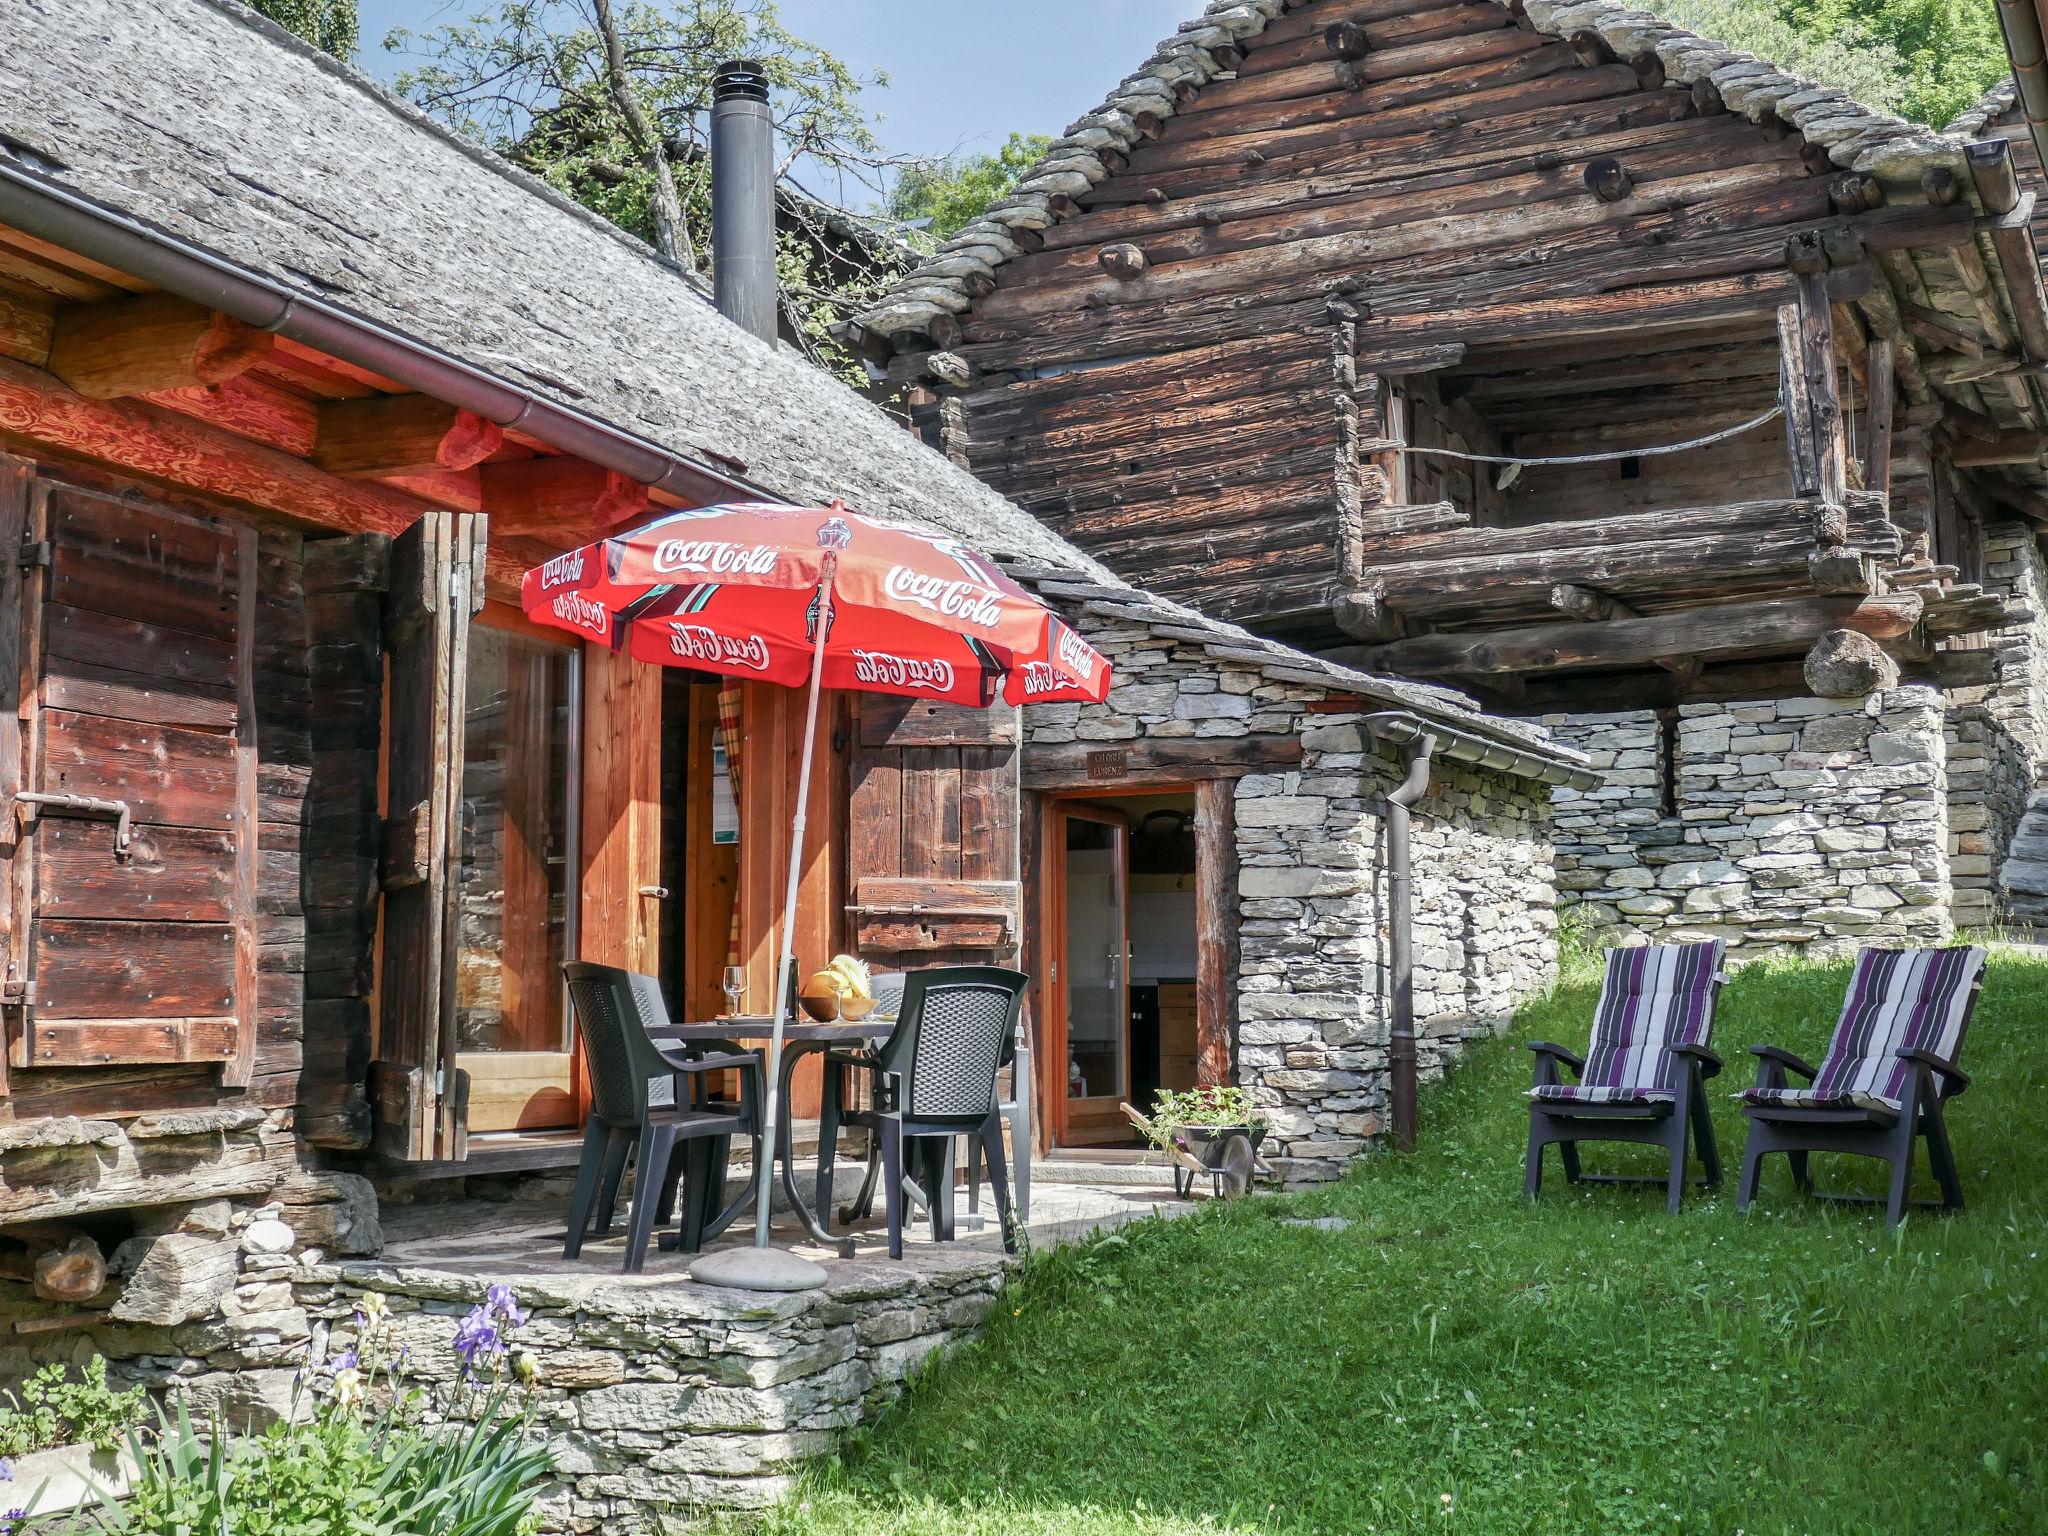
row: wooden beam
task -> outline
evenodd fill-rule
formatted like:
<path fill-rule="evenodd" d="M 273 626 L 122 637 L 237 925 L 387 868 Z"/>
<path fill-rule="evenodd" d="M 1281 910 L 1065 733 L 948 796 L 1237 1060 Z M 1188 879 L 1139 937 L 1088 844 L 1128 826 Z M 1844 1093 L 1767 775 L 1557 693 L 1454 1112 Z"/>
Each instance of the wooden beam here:
<path fill-rule="evenodd" d="M 50 452 L 107 466 L 148 482 L 280 516 L 295 524 L 394 535 L 439 509 L 374 482 L 339 479 L 302 460 L 151 404 L 86 399 L 44 371 L 0 358 L 0 441 L 27 453 Z M 489 568 L 494 590 L 516 593 L 528 563 L 493 543 Z"/>
<path fill-rule="evenodd" d="M 499 451 L 504 441 L 503 428 L 474 413 L 421 394 L 402 394 L 330 402 L 320 406 L 312 461 L 330 474 L 350 478 L 427 474 L 470 469 Z"/>
<path fill-rule="evenodd" d="M 507 534 L 561 535 L 575 542 L 586 536 L 595 537 L 648 507 L 648 489 L 631 478 L 580 459 L 568 457 L 547 457 L 485 465 L 481 471 L 484 500 L 495 531 Z"/>
<path fill-rule="evenodd" d="M 1218 738 L 1176 738 L 1113 742 L 1080 742 L 1025 748 L 1021 767 L 1023 788 L 1031 790 L 1059 790 L 1158 783 L 1197 782 L 1204 779 L 1236 777 L 1277 767 L 1298 766 L 1303 755 L 1300 736 L 1290 733 Z"/>
<path fill-rule="evenodd" d="M 1196 954 L 1196 1034 L 1199 1082 L 1206 1085 L 1234 1082 L 1232 1028 L 1235 1014 L 1234 981 L 1237 970 L 1237 895 L 1239 875 L 1234 815 L 1235 787 L 1229 778 L 1198 780 L 1195 789 L 1197 947 Z"/>
<path fill-rule="evenodd" d="M 1950 461 L 1956 468 L 1970 468 L 2015 465 L 2040 466 L 2048 459 L 2048 437 L 2036 432 L 2016 431 L 2001 434 L 1992 439 L 1958 438 L 1950 449 Z"/>
<path fill-rule="evenodd" d="M 1583 622 L 1597 622 L 1619 617 L 1636 617 L 1637 610 L 1620 600 L 1594 589 L 1571 583 L 1555 583 L 1550 590 L 1550 605 L 1571 619 Z"/>
<path fill-rule="evenodd" d="M 1373 670 L 1434 675 L 1511 673 L 1573 667 L 1667 666 L 1670 658 L 1765 655 L 1807 645 L 1831 629 L 1846 628 L 1887 640 L 1908 633 L 1919 620 L 1925 604 L 1917 593 L 1875 597 L 1809 596 L 1710 606 L 1592 624 L 1565 622 L 1475 633 L 1426 635 L 1380 647 L 1367 657 Z"/>
<path fill-rule="evenodd" d="M 267 356 L 276 341 L 273 334 L 167 293 L 152 293 L 63 309 L 56 316 L 48 369 L 85 398 L 112 399 L 164 390 L 222 384 Z"/>
<path fill-rule="evenodd" d="M 1867 419 L 1862 477 L 1865 490 L 1890 498 L 1893 405 L 1894 401 L 1894 345 L 1889 339 L 1875 339 L 1869 345 L 1866 366 Z"/>

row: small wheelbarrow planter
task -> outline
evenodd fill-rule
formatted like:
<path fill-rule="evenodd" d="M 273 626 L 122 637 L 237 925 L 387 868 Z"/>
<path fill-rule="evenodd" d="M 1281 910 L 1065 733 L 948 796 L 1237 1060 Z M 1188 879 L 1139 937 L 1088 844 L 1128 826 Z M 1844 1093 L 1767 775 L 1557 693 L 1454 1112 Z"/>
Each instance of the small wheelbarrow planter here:
<path fill-rule="evenodd" d="M 1176 1196 L 1191 1199 L 1198 1179 L 1208 1179 L 1212 1198 L 1233 1199 L 1247 1195 L 1255 1177 L 1274 1178 L 1275 1171 L 1257 1154 L 1268 1129 L 1261 1124 L 1178 1126 L 1163 1134 L 1148 1116 L 1126 1102 L 1119 1108 L 1139 1132 L 1171 1157 Z"/>

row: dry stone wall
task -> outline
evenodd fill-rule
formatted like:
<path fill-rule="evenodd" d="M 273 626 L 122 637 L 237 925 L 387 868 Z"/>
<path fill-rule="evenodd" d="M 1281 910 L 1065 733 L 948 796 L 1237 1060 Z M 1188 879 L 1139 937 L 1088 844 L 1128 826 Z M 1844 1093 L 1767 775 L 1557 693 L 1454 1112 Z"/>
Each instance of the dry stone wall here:
<path fill-rule="evenodd" d="M 1577 923 L 1599 940 L 1666 942 L 1717 937 L 1739 952 L 1790 947 L 1821 955 L 1876 941 L 1924 945 L 1944 941 L 1952 931 L 1947 712 L 1937 689 L 1908 687 L 1849 701 L 1811 698 L 1683 705 L 1672 722 L 1646 711 L 1544 718 L 1554 735 L 1588 753 L 1607 781 L 1591 791 L 1557 791 L 1558 881 Z"/>
<path fill-rule="evenodd" d="M 1386 1128 L 1389 1032 L 1383 796 L 1400 778 L 1392 752 L 1369 741 L 1356 716 L 1312 711 L 1325 691 L 1270 679 L 1252 666 L 1231 667 L 1130 624 L 1081 619 L 1083 631 L 1114 663 L 1118 680 L 1104 708 L 1042 706 L 1027 712 L 1026 762 L 1033 744 L 1290 733 L 1303 742 L 1300 768 L 1249 774 L 1235 781 L 1239 935 L 1234 1044 L 1238 1078 L 1272 1124 L 1266 1153 L 1290 1183 L 1336 1178 Z M 1518 1004 L 1555 975 L 1556 899 L 1546 787 L 1445 761 L 1413 814 L 1415 993 L 1423 1071 L 1439 1073 L 1467 1039 L 1503 1028 Z"/>

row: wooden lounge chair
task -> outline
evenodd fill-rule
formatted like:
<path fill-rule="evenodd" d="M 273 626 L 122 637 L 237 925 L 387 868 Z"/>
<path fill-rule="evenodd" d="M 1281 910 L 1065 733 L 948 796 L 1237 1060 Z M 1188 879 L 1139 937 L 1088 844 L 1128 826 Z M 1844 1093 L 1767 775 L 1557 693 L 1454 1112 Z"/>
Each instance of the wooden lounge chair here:
<path fill-rule="evenodd" d="M 1915 1138 L 1925 1136 L 1931 1167 L 1942 1191 L 1941 1209 L 1959 1210 L 1964 1202 L 1942 1112 L 1946 1099 L 1965 1090 L 1970 1080 L 1955 1063 L 1981 988 L 1986 952 L 1979 947 L 1924 950 L 1861 949 L 1825 1059 L 1817 1069 L 1787 1050 L 1763 1044 L 1751 1048 L 1760 1061 L 1758 1083 L 1741 1095 L 1749 1126 L 1736 1203 L 1745 1210 L 1756 1196 L 1762 1158 L 1775 1151 L 1787 1154 L 1798 1189 L 1814 1196 L 1808 1173 L 1808 1154 L 1822 1150 L 1883 1159 L 1892 1167 L 1885 1219 L 1894 1227 L 1906 1214 Z M 1808 1079 L 1809 1087 L 1791 1087 L 1787 1072 Z M 1876 1202 L 1868 1197 L 1818 1195 L 1822 1198 Z"/>
<path fill-rule="evenodd" d="M 1534 1086 L 1529 1090 L 1530 1124 L 1524 1193 L 1533 1198 L 1540 1191 L 1542 1151 L 1557 1142 L 1568 1182 L 1661 1183 L 1668 1189 L 1668 1211 L 1679 1212 L 1686 1181 L 1688 1133 L 1694 1138 L 1706 1185 L 1719 1184 L 1720 1162 L 1705 1096 L 1705 1080 L 1719 1073 L 1723 1062 L 1708 1046 L 1720 987 L 1723 946 L 1718 942 L 1610 950 L 1587 1058 L 1545 1041 L 1529 1045 L 1536 1056 Z M 1669 1152 L 1669 1176 L 1588 1175 L 1581 1172 L 1577 1145 L 1584 1141 L 1622 1141 L 1662 1146 Z M 1556 1071 L 1561 1061 L 1578 1075 L 1577 1083 L 1561 1082 Z"/>

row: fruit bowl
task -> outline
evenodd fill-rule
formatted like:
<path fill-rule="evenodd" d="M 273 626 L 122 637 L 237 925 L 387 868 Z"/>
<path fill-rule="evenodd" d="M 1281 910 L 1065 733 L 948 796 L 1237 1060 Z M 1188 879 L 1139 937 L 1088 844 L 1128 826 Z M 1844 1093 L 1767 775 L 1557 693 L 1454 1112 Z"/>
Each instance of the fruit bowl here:
<path fill-rule="evenodd" d="M 867 1018 L 876 1008 L 876 1000 L 872 997 L 848 997 L 838 998 L 839 1017 L 848 1021 L 858 1021 Z"/>
<path fill-rule="evenodd" d="M 816 1023 L 832 1023 L 841 1016 L 842 1001 L 836 992 L 820 986 L 814 981 L 801 991 L 798 998 L 799 1005 L 805 1014 Z"/>

